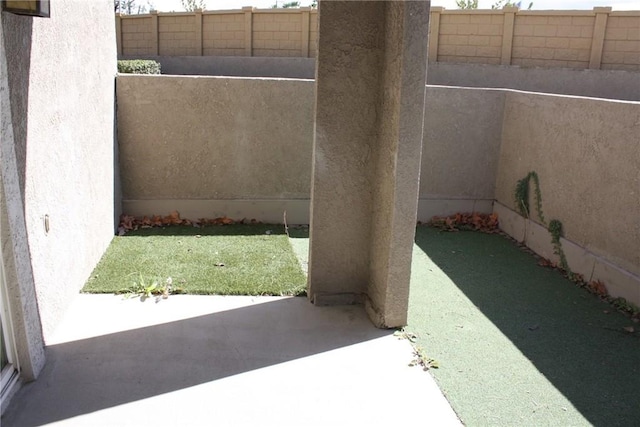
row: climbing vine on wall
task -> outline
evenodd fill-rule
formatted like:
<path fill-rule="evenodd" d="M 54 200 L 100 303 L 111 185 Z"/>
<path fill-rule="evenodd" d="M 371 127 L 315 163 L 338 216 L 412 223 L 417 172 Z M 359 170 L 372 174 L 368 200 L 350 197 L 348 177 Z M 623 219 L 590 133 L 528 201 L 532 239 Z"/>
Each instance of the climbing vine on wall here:
<path fill-rule="evenodd" d="M 542 223 L 546 225 L 546 222 L 542 210 L 542 200 L 538 175 L 535 171 L 531 171 L 522 179 L 517 182 L 515 193 L 516 205 L 521 214 L 527 218 L 530 216 L 529 191 L 530 185 L 530 181 L 533 181 L 536 206 L 536 211 Z"/>
<path fill-rule="evenodd" d="M 530 218 L 530 189 L 533 184 L 535 200 L 535 209 L 541 223 L 546 226 L 551 236 L 554 252 L 559 258 L 559 262 L 557 265 L 548 260 L 543 259 L 539 264 L 545 266 L 559 269 L 571 280 L 581 286 L 585 287 L 591 292 L 614 305 L 619 310 L 630 315 L 634 318 L 640 319 L 640 308 L 622 298 L 613 298 L 609 296 L 605 284 L 598 280 L 587 283 L 582 275 L 572 272 L 569 267 L 562 245 L 561 238 L 564 237 L 563 226 L 559 220 L 553 219 L 547 223 L 544 217 L 542 209 L 542 200 L 538 174 L 534 171 L 531 171 L 523 178 L 517 181 L 515 189 L 515 201 L 518 211 L 526 218 Z"/>
<path fill-rule="evenodd" d="M 563 227 L 561 222 L 556 219 L 552 219 L 547 225 L 542 208 L 542 199 L 538 174 L 534 171 L 530 171 L 524 178 L 518 180 L 515 190 L 515 202 L 518 209 L 525 218 L 530 218 L 530 188 L 532 182 L 534 191 L 536 212 L 542 224 L 546 226 L 551 236 L 551 241 L 554 248 L 554 252 L 559 258 L 559 266 L 571 280 L 575 280 L 575 275 L 571 272 L 564 252 L 562 247 L 561 238 L 563 235 Z"/>

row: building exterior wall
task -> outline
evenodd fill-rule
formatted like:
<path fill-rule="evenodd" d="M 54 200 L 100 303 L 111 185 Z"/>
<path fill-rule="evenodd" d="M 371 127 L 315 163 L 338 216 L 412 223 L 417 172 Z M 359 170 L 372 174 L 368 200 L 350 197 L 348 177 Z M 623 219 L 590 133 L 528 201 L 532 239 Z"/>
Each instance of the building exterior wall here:
<path fill-rule="evenodd" d="M 3 13 L 2 22 L 22 32 L 5 38 L 6 52 L 15 52 L 6 61 L 12 111 L 12 125 L 15 136 L 25 141 L 14 141 L 14 151 L 21 153 L 16 156 L 16 169 L 22 184 L 9 186 L 3 175 L 5 198 L 18 193 L 22 198 L 28 253 L 15 254 L 20 260 L 29 259 L 44 341 L 50 337 L 67 306 L 80 289 L 112 238 L 113 232 L 114 192 L 114 80 L 116 69 L 116 51 L 112 12 L 113 3 L 107 0 L 88 2 L 76 0 L 59 0 L 51 4 L 51 18 L 18 17 Z M 17 51 L 14 46 L 27 40 L 30 50 Z M 7 218 L 14 218 L 16 206 L 7 205 Z M 7 286 L 26 286 L 23 282 Z M 26 134 L 20 136 L 23 127 Z"/>
<path fill-rule="evenodd" d="M 640 11 L 613 11 L 607 7 L 597 7 L 590 11 L 560 10 L 528 11 L 509 6 L 501 10 L 447 10 L 441 7 L 432 7 L 430 16 L 429 59 L 431 63 L 468 63 L 530 67 L 640 71 Z M 292 57 L 315 57 L 318 31 L 317 10 L 309 8 L 277 9 L 258 9 L 247 7 L 241 10 L 221 11 L 198 11 L 191 13 L 152 13 L 148 15 L 116 15 L 117 37 L 120 57 L 167 55 L 186 56 L 192 55 Z M 153 41 L 160 39 L 160 50 Z"/>
<path fill-rule="evenodd" d="M 35 378 L 45 364 L 44 343 L 37 303 L 25 221 L 23 192 L 24 186 L 24 144 L 18 145 L 23 127 L 19 116 L 14 119 L 13 111 L 20 113 L 25 102 L 11 104 L 9 85 L 7 45 L 12 48 L 8 50 L 13 53 L 16 47 L 30 50 L 31 21 L 4 14 L 0 20 L 0 257 L 1 273 L 0 282 L 3 308 L 8 308 L 9 322 L 3 321 L 3 329 L 8 329 L 13 336 L 17 361 L 23 379 L 28 380 Z M 23 82 L 18 78 L 13 78 L 13 91 L 24 94 L 28 87 L 28 79 Z M 11 40 L 29 41 L 18 46 Z M 0 411 L 4 411 L 7 402 L 0 403 Z M 5 36 L 8 32 L 14 37 L 8 42 Z M 15 65 L 25 63 L 21 61 L 10 61 Z M 7 353 L 13 351 L 9 347 Z"/>

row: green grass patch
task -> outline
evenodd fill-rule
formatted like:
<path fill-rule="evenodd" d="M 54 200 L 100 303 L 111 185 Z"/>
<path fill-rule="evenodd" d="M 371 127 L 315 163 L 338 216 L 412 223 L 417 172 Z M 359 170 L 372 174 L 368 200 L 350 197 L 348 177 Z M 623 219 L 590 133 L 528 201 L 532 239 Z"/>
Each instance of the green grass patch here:
<path fill-rule="evenodd" d="M 640 333 L 636 322 L 567 279 L 558 270 L 540 267 L 535 257 L 502 235 L 471 232 L 444 232 L 421 225 L 417 230 L 413 258 L 408 331 L 417 334 L 417 344 L 439 363 L 439 369 L 430 371 L 464 423 L 469 426 L 622 426 L 637 425 L 640 418 L 638 387 L 640 375 Z"/>
<path fill-rule="evenodd" d="M 306 288 L 306 279 L 281 225 L 256 224 L 248 225 L 208 226 L 199 228 L 188 226 L 140 229 L 115 238 L 94 270 L 82 291 L 88 293 L 124 293 L 132 290 L 140 280 L 165 282 L 168 277 L 172 278 L 174 288 L 189 294 L 248 295 L 302 295 Z"/>

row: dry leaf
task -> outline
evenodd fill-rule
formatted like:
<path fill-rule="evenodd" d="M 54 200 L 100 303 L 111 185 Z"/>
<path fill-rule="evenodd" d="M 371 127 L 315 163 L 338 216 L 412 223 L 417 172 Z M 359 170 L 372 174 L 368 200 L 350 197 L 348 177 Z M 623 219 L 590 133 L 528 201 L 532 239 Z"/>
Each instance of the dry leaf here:
<path fill-rule="evenodd" d="M 589 283 L 587 286 L 590 291 L 596 294 L 601 296 L 605 296 L 608 295 L 608 291 L 604 283 L 599 280 L 597 280 Z"/>

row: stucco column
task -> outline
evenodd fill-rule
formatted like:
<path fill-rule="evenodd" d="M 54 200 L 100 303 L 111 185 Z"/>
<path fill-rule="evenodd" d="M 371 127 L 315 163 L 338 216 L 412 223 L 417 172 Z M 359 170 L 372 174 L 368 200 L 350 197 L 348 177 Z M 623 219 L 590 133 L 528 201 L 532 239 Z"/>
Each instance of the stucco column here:
<path fill-rule="evenodd" d="M 319 7 L 319 33 L 316 84 L 316 114 L 313 165 L 310 240 L 309 297 L 317 305 L 363 302 L 373 322 L 380 327 L 394 327 L 406 324 L 411 258 L 415 229 L 421 156 L 427 57 L 429 1 L 335 1 L 321 0 Z"/>

